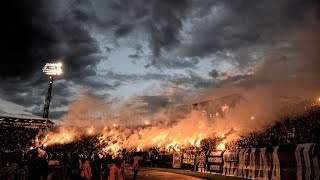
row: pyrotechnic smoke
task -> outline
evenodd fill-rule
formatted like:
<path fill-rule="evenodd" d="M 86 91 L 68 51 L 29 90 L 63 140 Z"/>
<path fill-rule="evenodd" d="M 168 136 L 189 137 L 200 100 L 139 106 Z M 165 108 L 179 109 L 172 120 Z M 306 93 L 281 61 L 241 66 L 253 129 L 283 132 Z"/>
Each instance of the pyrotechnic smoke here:
<path fill-rule="evenodd" d="M 264 62 L 255 71 L 247 77 L 241 80 L 228 82 L 218 87 L 208 89 L 200 93 L 195 99 L 213 99 L 235 93 L 239 94 L 249 102 L 247 103 L 242 103 L 232 112 L 228 114 L 224 122 L 217 123 L 216 129 L 222 131 L 232 127 L 238 132 L 243 133 L 261 129 L 279 119 L 279 115 L 284 113 L 282 107 L 286 104 L 303 102 L 304 101 L 316 101 L 320 94 L 320 51 L 317 49 L 320 42 L 319 34 L 320 30 L 319 21 L 313 13 L 309 18 L 304 27 L 298 27 L 290 32 L 283 33 L 272 40 L 278 44 L 282 44 L 288 50 L 272 52 L 261 57 Z M 236 133 L 228 138 L 230 139 L 235 138 Z"/>
<path fill-rule="evenodd" d="M 320 90 L 319 67 L 320 52 L 318 48 L 320 41 L 318 34 L 320 28 L 316 22 L 312 21 L 303 28 L 296 29 L 272 41 L 283 42 L 284 46 L 289 47 L 289 53 L 277 52 L 261 56 L 263 63 L 243 79 L 236 81 L 225 82 L 220 85 L 201 91 L 194 97 L 178 98 L 168 97 L 172 99 L 185 99 L 179 102 L 174 101 L 170 104 L 160 108 L 155 112 L 150 112 L 146 109 L 134 108 L 131 104 L 140 103 L 136 97 L 126 102 L 115 102 L 122 104 L 117 110 L 112 110 L 109 104 L 102 99 L 89 93 L 85 93 L 71 105 L 65 124 L 59 134 L 49 134 L 43 143 L 50 144 L 57 142 L 63 143 L 76 138 L 80 133 L 98 134 L 100 141 L 104 146 L 103 150 L 109 152 L 115 152 L 123 148 L 136 148 L 141 150 L 151 147 L 155 147 L 178 150 L 189 145 L 194 146 L 199 146 L 202 139 L 213 136 L 220 136 L 227 141 L 236 140 L 240 134 L 261 129 L 277 120 L 282 112 L 281 108 L 286 101 L 299 101 L 315 99 L 319 96 Z M 241 100 L 239 104 L 228 112 L 224 118 L 211 119 L 201 116 L 201 112 L 192 109 L 192 103 L 219 98 L 231 94 L 239 94 L 245 101 Z M 65 130 L 65 126 L 72 126 L 81 129 L 81 131 Z M 184 106 L 177 106 L 173 104 L 184 104 Z M 184 96 L 179 93 L 179 97 Z M 218 146 L 222 148 L 223 144 Z"/>
<path fill-rule="evenodd" d="M 110 107 L 108 103 L 105 102 L 103 98 L 95 96 L 87 91 L 86 91 L 81 94 L 79 98 L 72 103 L 66 116 L 64 124 L 68 126 L 84 127 L 85 128 L 92 126 L 99 127 L 113 124 L 116 122 L 114 116 Z"/>

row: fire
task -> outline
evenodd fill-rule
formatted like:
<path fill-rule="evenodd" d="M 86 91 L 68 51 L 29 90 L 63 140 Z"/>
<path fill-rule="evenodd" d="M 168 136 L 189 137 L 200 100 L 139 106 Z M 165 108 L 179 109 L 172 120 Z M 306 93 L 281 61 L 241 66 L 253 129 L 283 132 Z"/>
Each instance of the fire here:
<path fill-rule="evenodd" d="M 225 150 L 225 144 L 223 142 L 221 143 L 217 146 L 217 149 L 222 151 Z"/>
<path fill-rule="evenodd" d="M 133 128 L 126 127 L 115 123 L 111 123 L 101 128 L 94 127 L 78 128 L 77 131 L 72 128 L 62 127 L 58 133 L 50 133 L 45 136 L 41 143 L 45 148 L 53 144 L 62 144 L 69 143 L 84 135 L 88 135 L 97 138 L 95 146 L 99 148 L 102 152 L 114 155 L 116 155 L 124 149 L 131 150 L 135 149 L 141 151 L 152 147 L 156 147 L 160 150 L 171 152 L 175 152 L 192 147 L 199 148 L 203 139 L 207 138 L 213 135 L 222 138 L 227 138 L 228 134 L 221 129 L 219 133 L 213 129 L 209 122 L 205 120 L 190 116 L 188 119 L 177 123 L 169 127 L 167 126 L 158 127 L 154 126 L 144 126 Z M 225 149 L 224 143 L 216 147 L 219 149 Z M 149 121 L 144 121 L 149 123 Z"/>
<path fill-rule="evenodd" d="M 90 136 L 93 132 L 93 127 L 87 129 L 87 132 Z"/>
<path fill-rule="evenodd" d="M 108 153 L 116 156 L 124 148 L 129 149 L 136 149 L 138 152 L 151 147 L 155 147 L 170 152 L 176 152 L 189 147 L 200 147 L 201 141 L 209 136 L 212 131 L 208 129 L 205 123 L 201 122 L 198 127 L 192 127 L 183 131 L 183 127 L 165 128 L 159 128 L 150 126 L 146 128 L 131 129 L 120 126 L 114 126 L 114 124 L 104 127 L 102 131 L 99 131 L 93 127 L 87 128 L 80 132 L 73 130 L 75 129 L 61 128 L 59 133 L 48 133 L 41 142 L 44 148 L 54 144 L 65 144 L 75 140 L 83 134 L 93 135 L 97 138 L 97 142 L 96 146 L 100 148 L 102 152 Z M 215 135 L 223 138 L 227 137 L 226 132 L 220 132 Z M 216 147 L 220 150 L 225 150 L 225 143 L 221 143 Z"/>
<path fill-rule="evenodd" d="M 71 142 L 75 139 L 76 133 L 74 131 L 66 129 L 60 129 L 60 132 L 56 133 L 50 133 L 45 136 L 45 138 L 41 141 L 41 145 L 47 146 L 55 144 L 63 144 Z"/>
<path fill-rule="evenodd" d="M 141 150 L 141 148 L 139 147 L 137 147 L 137 152 L 140 152 Z"/>
<path fill-rule="evenodd" d="M 145 120 L 144 123 L 145 125 L 149 125 L 151 123 L 147 120 Z"/>

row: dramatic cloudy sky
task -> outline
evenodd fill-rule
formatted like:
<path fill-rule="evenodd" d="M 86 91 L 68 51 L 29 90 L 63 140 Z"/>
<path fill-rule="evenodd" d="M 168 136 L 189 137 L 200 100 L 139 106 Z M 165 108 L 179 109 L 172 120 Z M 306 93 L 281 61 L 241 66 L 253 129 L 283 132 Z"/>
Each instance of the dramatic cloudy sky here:
<path fill-rule="evenodd" d="M 70 105 L 84 91 L 88 91 L 95 96 L 105 100 L 120 99 L 124 100 L 136 97 L 150 105 L 144 108 L 164 106 L 172 101 L 171 95 L 180 92 L 185 96 L 191 96 L 198 91 L 222 82 L 236 80 L 250 76 L 265 60 L 268 55 L 290 58 L 294 58 L 296 50 L 295 45 L 282 39 L 287 34 L 306 25 L 308 20 L 313 17 L 314 22 L 319 23 L 319 3 L 315 0 L 304 1 L 299 0 L 141 0 L 22 0 L 15 2 L 11 1 L 2 5 L 2 49 L 0 65 L 0 115 L 16 115 L 41 116 L 44 98 L 48 87 L 48 79 L 42 74 L 41 69 L 46 62 L 53 62 L 60 60 L 64 65 L 64 73 L 62 77 L 55 79 L 53 86 L 53 98 L 49 117 L 53 119 L 59 119 L 67 112 Z"/>

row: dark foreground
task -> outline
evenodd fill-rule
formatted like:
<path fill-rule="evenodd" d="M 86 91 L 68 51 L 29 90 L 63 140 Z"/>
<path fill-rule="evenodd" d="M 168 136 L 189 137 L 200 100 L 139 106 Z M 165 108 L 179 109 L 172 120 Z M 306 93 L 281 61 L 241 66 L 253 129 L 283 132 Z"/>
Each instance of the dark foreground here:
<path fill-rule="evenodd" d="M 168 172 L 160 171 L 155 169 L 145 168 L 141 168 L 139 172 L 138 173 L 137 180 L 176 180 L 180 179 L 187 180 L 201 180 L 201 178 L 194 177 L 185 175 Z M 125 171 L 124 180 L 128 180 L 132 179 L 133 175 L 133 171 L 132 171 L 129 169 Z"/>
<path fill-rule="evenodd" d="M 216 174 L 202 173 L 185 170 L 168 168 L 153 168 L 143 167 L 139 172 L 137 178 L 137 180 L 180 180 L 199 180 L 203 179 L 214 180 L 243 180 L 243 178 L 227 176 L 219 175 L 221 174 Z M 128 180 L 132 179 L 133 175 L 133 173 L 128 167 L 125 171 L 124 180 Z"/>

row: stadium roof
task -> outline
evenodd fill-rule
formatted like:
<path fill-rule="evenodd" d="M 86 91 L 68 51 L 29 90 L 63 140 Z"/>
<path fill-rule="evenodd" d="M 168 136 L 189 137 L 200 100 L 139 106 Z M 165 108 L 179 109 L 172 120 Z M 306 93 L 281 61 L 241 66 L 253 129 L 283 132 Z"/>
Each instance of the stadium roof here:
<path fill-rule="evenodd" d="M 48 119 L 44 118 L 25 117 L 21 117 L 7 116 L 0 116 L 0 123 L 12 123 L 22 124 L 42 125 L 54 125 L 55 123 Z"/>
<path fill-rule="evenodd" d="M 202 104 L 203 105 L 205 105 L 209 103 L 218 104 L 227 104 L 240 103 L 240 101 L 243 101 L 248 103 L 248 101 L 239 94 L 229 94 L 231 95 L 227 95 L 219 98 L 207 100 L 199 102 L 198 102 L 191 104 L 195 107 Z"/>

